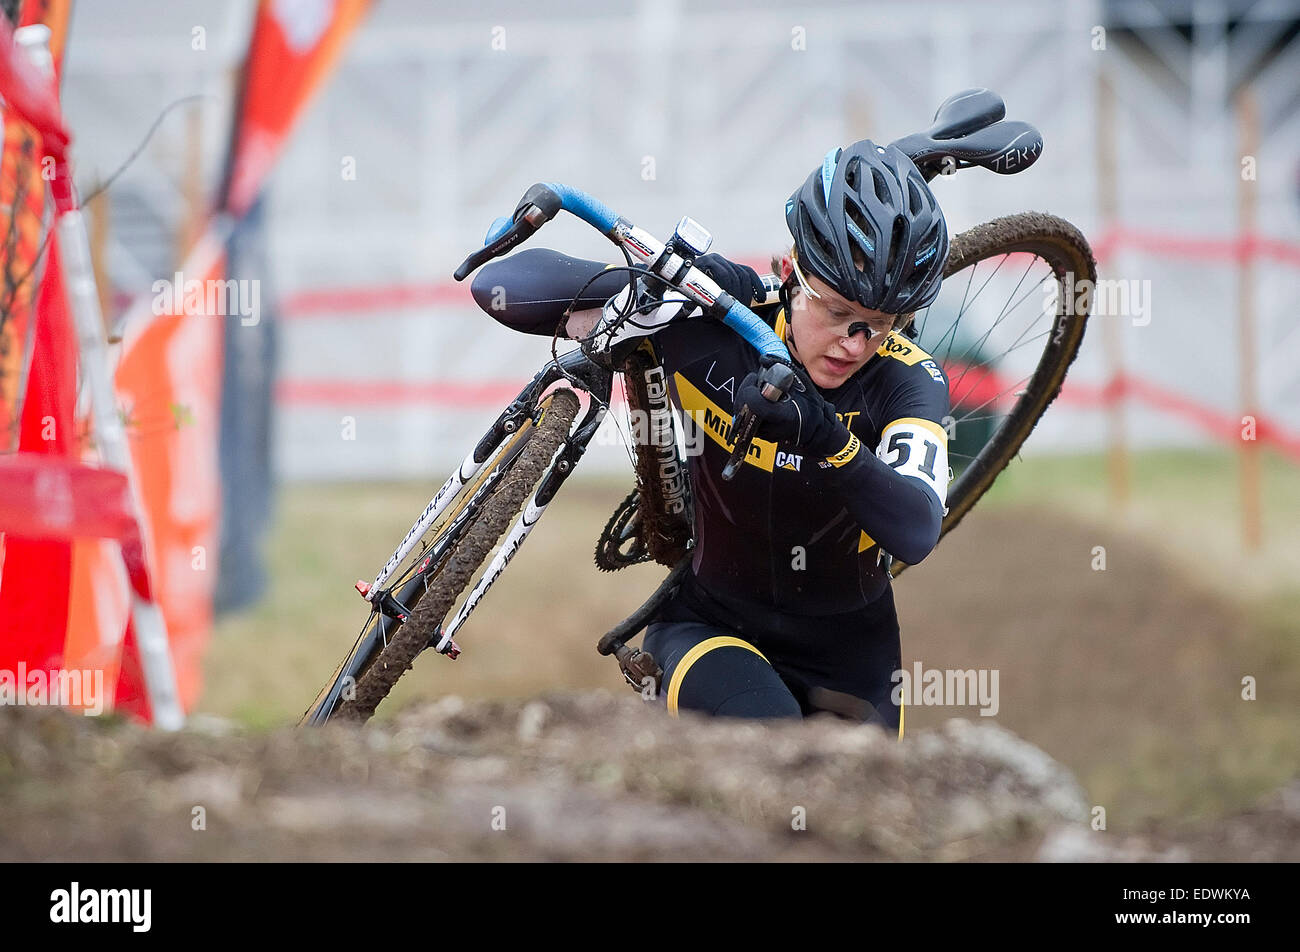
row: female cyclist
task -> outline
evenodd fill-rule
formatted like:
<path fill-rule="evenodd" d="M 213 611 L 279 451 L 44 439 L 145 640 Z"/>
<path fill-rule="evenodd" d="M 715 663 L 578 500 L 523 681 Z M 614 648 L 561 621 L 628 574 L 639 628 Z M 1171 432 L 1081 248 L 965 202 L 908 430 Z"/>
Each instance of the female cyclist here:
<path fill-rule="evenodd" d="M 799 717 L 822 709 L 870 720 L 902 733 L 902 712 L 891 696 L 901 662 L 899 630 L 888 569 L 891 556 L 915 565 L 938 541 L 949 477 L 945 418 L 949 412 L 948 385 L 940 366 L 905 335 L 913 314 L 937 296 L 949 247 L 943 214 L 921 173 L 902 151 L 863 140 L 845 149 L 833 149 L 784 206 L 793 248 L 777 262 L 783 280 L 780 304 L 754 309 L 787 342 L 797 382 L 780 402 L 770 403 L 759 394 L 760 357 L 730 329 L 710 320 L 673 320 L 650 338 L 684 423 L 702 428 L 701 452 L 689 458 L 695 542 L 691 572 L 648 628 L 642 645 L 663 665 L 662 699 L 672 713 L 684 709 L 738 717 Z M 481 269 L 471 288 L 481 308 L 505 325 L 529 333 L 554 334 L 574 293 L 607 266 L 536 248 Z M 695 263 L 739 301 L 762 301 L 765 292 L 756 271 L 716 255 L 702 255 Z M 743 403 L 760 417 L 754 449 L 731 482 L 720 477 L 730 453 L 730 423 Z M 626 275 L 614 271 L 587 291 L 602 300 L 620 291 Z"/>

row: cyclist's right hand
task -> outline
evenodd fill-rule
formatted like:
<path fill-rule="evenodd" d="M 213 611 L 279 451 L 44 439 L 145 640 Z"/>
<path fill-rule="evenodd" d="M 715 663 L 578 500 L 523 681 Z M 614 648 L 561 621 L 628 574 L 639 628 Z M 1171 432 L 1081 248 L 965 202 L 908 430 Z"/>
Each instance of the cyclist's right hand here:
<path fill-rule="evenodd" d="M 757 437 L 798 447 L 807 455 L 817 458 L 833 458 L 852 445 L 853 436 L 846 426 L 839 420 L 834 405 L 821 394 L 803 369 L 788 364 L 794 371 L 794 379 L 789 390 L 776 402 L 769 400 L 763 395 L 759 371 L 752 372 L 744 378 L 736 391 L 735 406 L 747 405 L 759 420 Z M 775 358 L 765 358 L 763 362 L 766 367 Z"/>
<path fill-rule="evenodd" d="M 694 264 L 734 298 L 746 306 L 751 306 L 756 302 L 764 302 L 767 292 L 757 272 L 748 266 L 732 262 L 718 254 L 705 254 L 696 258 Z"/>

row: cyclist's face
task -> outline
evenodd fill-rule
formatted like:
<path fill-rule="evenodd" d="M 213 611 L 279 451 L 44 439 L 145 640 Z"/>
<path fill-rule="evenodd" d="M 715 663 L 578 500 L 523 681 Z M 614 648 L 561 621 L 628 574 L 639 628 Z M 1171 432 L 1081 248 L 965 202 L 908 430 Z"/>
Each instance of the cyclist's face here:
<path fill-rule="evenodd" d="M 867 308 L 840 296 L 814 275 L 806 275 L 807 284 L 818 296 L 813 298 L 796 285 L 791 297 L 791 350 L 808 371 L 815 384 L 831 390 L 841 385 L 864 365 L 877 350 L 894 324 L 896 316 Z"/>

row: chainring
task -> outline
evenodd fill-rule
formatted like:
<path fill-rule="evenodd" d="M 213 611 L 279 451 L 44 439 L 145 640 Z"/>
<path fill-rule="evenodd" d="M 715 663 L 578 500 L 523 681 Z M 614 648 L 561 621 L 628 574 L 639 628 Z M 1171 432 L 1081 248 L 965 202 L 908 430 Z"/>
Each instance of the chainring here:
<path fill-rule="evenodd" d="M 637 564 L 650 561 L 651 557 L 643 534 L 639 508 L 639 491 L 634 489 L 619 505 L 607 523 L 597 543 L 594 558 L 595 564 L 601 571 L 612 572 Z"/>

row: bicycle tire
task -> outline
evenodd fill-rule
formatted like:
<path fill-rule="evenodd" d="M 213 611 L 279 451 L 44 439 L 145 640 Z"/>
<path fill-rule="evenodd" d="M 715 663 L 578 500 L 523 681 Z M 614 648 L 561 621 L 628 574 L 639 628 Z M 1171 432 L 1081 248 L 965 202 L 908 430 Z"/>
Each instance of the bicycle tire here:
<path fill-rule="evenodd" d="M 299 726 L 319 725 L 333 715 L 333 709 L 322 714 L 324 706 L 339 703 L 332 699 L 342 691 L 341 680 L 347 677 L 355 684 L 367 671 L 384 646 L 384 633 L 375 634 L 374 627 L 392 619 L 373 610 L 350 651 L 340 662 L 299 721 Z M 478 474 L 461 489 L 456 500 L 428 530 L 425 537 L 428 541 L 413 558 L 417 564 L 428 550 L 435 547 L 445 532 L 458 521 L 465 509 L 469 506 L 495 474 L 497 483 L 507 474 L 531 436 L 533 423 L 532 418 L 525 418 L 519 428 L 505 439 L 496 452 L 497 460 L 484 465 Z M 417 587 L 407 598 L 405 606 L 413 610 L 426 592 L 426 587 Z M 455 544 L 442 558 L 439 565 L 431 567 L 426 573 L 431 577 L 441 570 L 454 549 Z M 397 589 L 403 587 L 406 573 L 399 573 L 391 587 Z M 461 529 L 462 535 L 472 526 L 474 518 L 473 514 Z"/>
<path fill-rule="evenodd" d="M 1077 355 L 1089 315 L 1088 307 L 1077 309 L 1077 299 L 1066 293 L 1062 283 L 1070 273 L 1076 282 L 1085 276 L 1095 288 L 1096 264 L 1089 244 L 1081 232 L 1068 221 L 1046 213 L 1026 212 L 995 219 L 962 232 L 951 240 L 945 279 L 986 259 L 1024 251 L 1042 258 L 1051 268 L 1060 289 L 1054 332 L 1048 335 L 1048 341 L 1024 392 L 982 449 L 951 486 L 947 497 L 948 512 L 942 523 L 940 541 L 959 524 L 1016 455 L 1048 407 L 1058 396 L 1067 371 Z M 907 567 L 907 563 L 895 562 L 891 573 L 896 579 Z"/>
<path fill-rule="evenodd" d="M 327 719 L 366 721 L 391 691 L 399 678 L 412 667 L 415 659 L 438 634 L 443 620 L 522 508 L 565 439 L 580 407 L 577 397 L 572 389 L 560 388 L 548 396 L 549 404 L 515 464 L 490 492 L 478 512 L 407 619 L 384 648 L 376 654 L 357 679 L 354 696 L 339 703 Z"/>

